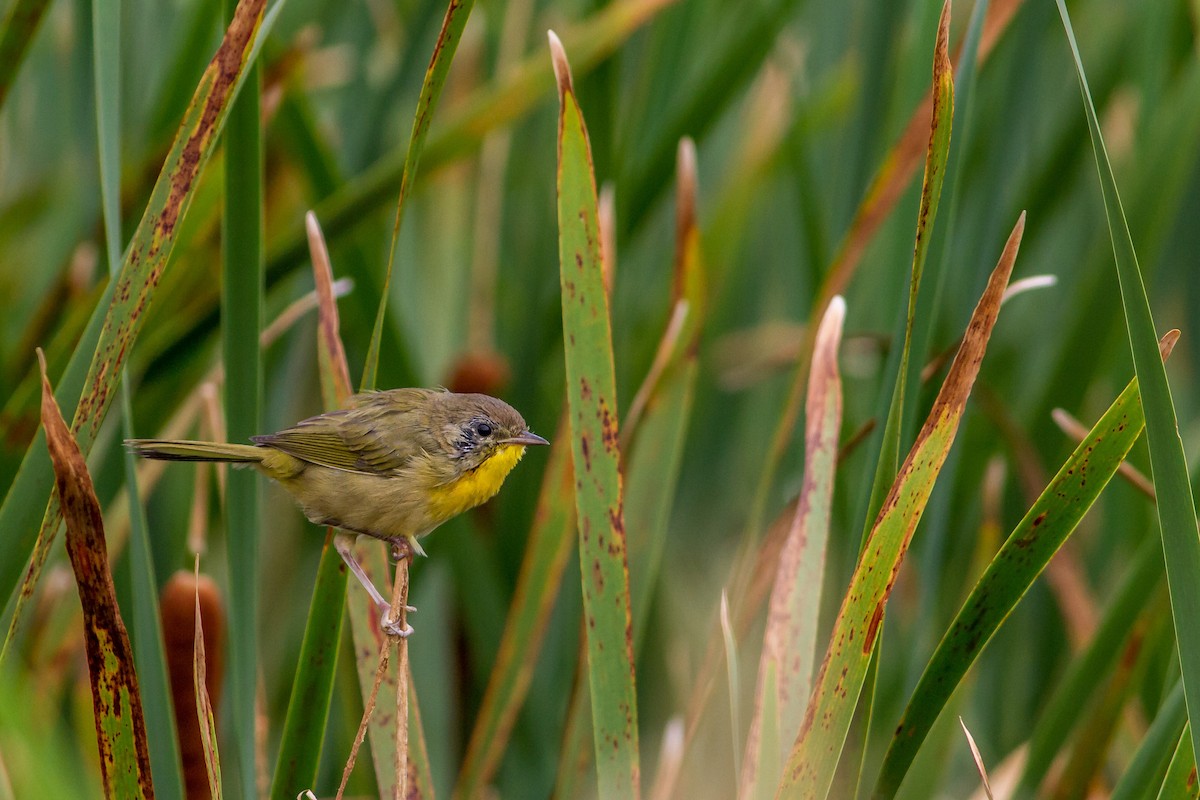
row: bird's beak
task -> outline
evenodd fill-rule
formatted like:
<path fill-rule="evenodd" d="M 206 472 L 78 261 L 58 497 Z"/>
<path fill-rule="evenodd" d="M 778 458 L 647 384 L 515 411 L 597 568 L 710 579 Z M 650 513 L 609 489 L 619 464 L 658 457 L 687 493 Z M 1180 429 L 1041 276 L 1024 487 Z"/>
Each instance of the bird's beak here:
<path fill-rule="evenodd" d="M 529 431 L 526 431 L 516 436 L 508 438 L 502 441 L 503 444 L 508 444 L 528 446 L 541 445 L 550 445 L 549 441 L 542 437 Z"/>

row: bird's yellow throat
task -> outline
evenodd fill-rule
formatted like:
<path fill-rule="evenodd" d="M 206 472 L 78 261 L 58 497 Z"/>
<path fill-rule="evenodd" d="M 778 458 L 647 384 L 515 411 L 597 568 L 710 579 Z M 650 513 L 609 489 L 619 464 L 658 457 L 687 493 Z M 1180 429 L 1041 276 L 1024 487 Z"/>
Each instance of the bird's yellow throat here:
<path fill-rule="evenodd" d="M 433 488 L 429 494 L 428 499 L 432 516 L 442 520 L 446 520 L 468 509 L 487 501 L 497 493 L 509 473 L 521 459 L 525 451 L 525 445 L 500 445 L 496 452 L 478 467 L 449 484 Z"/>

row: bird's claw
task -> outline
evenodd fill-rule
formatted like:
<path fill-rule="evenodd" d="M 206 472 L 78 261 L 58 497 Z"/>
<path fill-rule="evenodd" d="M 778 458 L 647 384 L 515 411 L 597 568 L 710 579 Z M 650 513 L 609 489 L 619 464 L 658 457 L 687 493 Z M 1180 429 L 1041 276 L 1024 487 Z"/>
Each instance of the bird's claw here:
<path fill-rule="evenodd" d="M 397 620 L 391 620 L 386 613 L 382 618 L 380 624 L 382 630 L 385 634 L 402 639 L 407 639 L 414 631 L 413 627 L 406 623 L 402 624 Z"/>
<path fill-rule="evenodd" d="M 405 623 L 402 626 L 399 621 L 391 618 L 391 609 L 390 605 L 384 604 L 380 604 L 379 608 L 380 618 L 380 627 L 382 631 L 390 636 L 402 638 L 407 638 L 413 631 L 412 626 Z M 415 613 L 417 608 L 410 605 L 404 605 L 405 613 Z"/>
<path fill-rule="evenodd" d="M 427 555 L 416 539 L 401 538 L 388 540 L 390 544 L 390 555 L 393 562 L 397 562 L 417 556 L 426 557 Z"/>

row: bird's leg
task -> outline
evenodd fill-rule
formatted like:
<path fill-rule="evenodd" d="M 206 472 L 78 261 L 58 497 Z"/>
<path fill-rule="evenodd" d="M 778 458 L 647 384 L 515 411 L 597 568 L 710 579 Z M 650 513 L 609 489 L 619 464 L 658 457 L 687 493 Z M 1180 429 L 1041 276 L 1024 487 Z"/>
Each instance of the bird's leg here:
<path fill-rule="evenodd" d="M 391 605 L 379 592 L 352 553 L 352 548 L 354 537 L 340 532 L 334 536 L 335 548 L 343 560 L 377 605 L 381 615 L 381 628 L 388 634 L 406 638 L 413 632 L 412 627 L 407 625 L 402 627 L 389 619 Z"/>
<path fill-rule="evenodd" d="M 414 537 L 399 537 L 384 540 L 389 544 L 389 553 L 393 563 L 398 563 L 403 560 L 411 559 L 414 555 L 427 556 Z M 416 612 L 417 608 L 407 604 L 405 608 L 408 613 Z"/>

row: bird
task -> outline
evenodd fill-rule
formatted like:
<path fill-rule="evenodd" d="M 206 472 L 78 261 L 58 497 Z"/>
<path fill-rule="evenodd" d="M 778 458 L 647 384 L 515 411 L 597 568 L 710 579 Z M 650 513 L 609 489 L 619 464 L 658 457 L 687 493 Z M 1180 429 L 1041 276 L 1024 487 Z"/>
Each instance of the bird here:
<path fill-rule="evenodd" d="M 510 404 L 486 394 L 456 393 L 441 389 L 402 388 L 354 394 L 345 408 L 314 416 L 273 434 L 253 436 L 250 444 L 158 439 L 128 439 L 125 443 L 139 457 L 171 461 L 225 462 L 255 468 L 289 492 L 311 522 L 383 540 L 391 545 L 395 558 L 425 554 L 418 541 L 442 523 L 493 498 L 529 446 L 549 445 L 546 439 L 530 431 L 523 417 Z M 389 605 L 351 554 L 351 538 L 338 536 L 334 541 L 339 553 L 382 611 L 385 631 L 404 637 L 412 632 L 411 626 L 398 626 L 388 620 Z"/>

